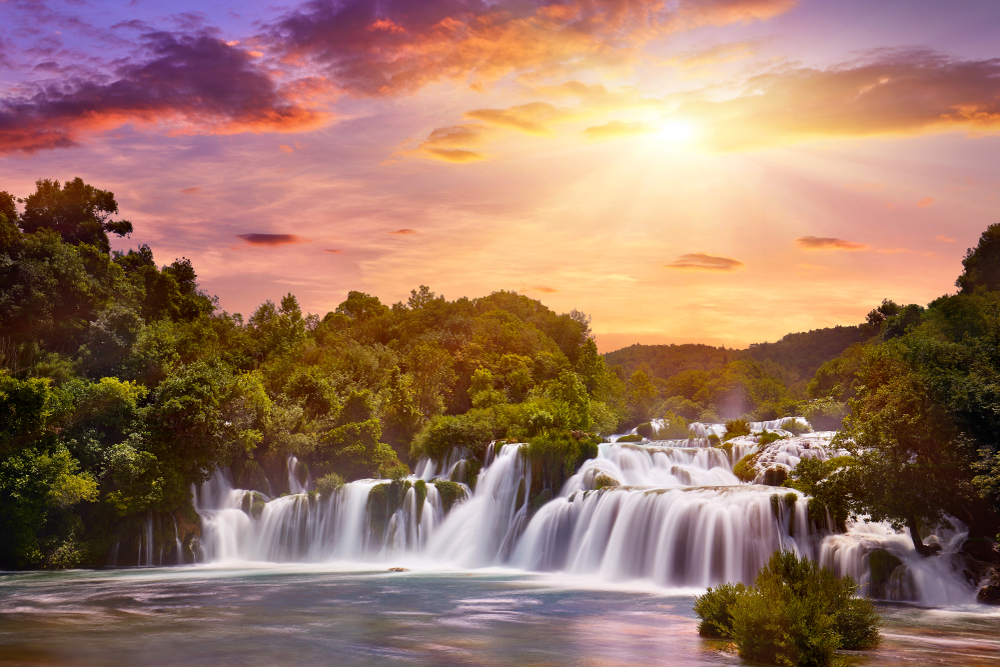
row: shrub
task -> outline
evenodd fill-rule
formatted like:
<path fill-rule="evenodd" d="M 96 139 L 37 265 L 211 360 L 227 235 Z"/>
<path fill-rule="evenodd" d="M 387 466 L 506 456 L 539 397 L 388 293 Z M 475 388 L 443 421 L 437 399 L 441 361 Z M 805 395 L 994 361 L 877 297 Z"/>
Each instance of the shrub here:
<path fill-rule="evenodd" d="M 723 438 L 724 442 L 736 437 L 750 435 L 751 433 L 750 423 L 745 419 L 733 419 L 725 422 L 726 432 Z"/>
<path fill-rule="evenodd" d="M 760 454 L 759 452 L 745 456 L 736 463 L 733 470 L 735 476 L 744 482 L 753 482 L 757 475 L 755 466 Z"/>
<path fill-rule="evenodd" d="M 649 422 L 645 422 L 636 426 L 636 430 L 639 435 L 645 438 L 652 439 L 654 436 L 654 430 L 653 425 Z"/>
<path fill-rule="evenodd" d="M 626 443 L 641 442 L 643 437 L 636 434 L 629 434 L 619 437 L 617 440 L 618 443 Z"/>
<path fill-rule="evenodd" d="M 658 439 L 672 440 L 673 439 L 686 439 L 690 437 L 688 423 L 684 418 L 672 412 L 667 412 L 664 416 L 665 423 L 663 428 L 657 430 L 656 435 Z"/>
<path fill-rule="evenodd" d="M 787 437 L 772 431 L 771 432 L 764 430 L 759 438 L 758 444 L 762 447 L 784 438 Z"/>
<path fill-rule="evenodd" d="M 829 398 L 812 400 L 803 405 L 802 411 L 803 415 L 816 430 L 837 430 L 841 428 L 843 420 L 850 412 L 848 404 Z"/>
<path fill-rule="evenodd" d="M 794 419 L 785 422 L 782 426 L 783 430 L 790 432 L 797 436 L 811 431 L 812 429 L 801 423 L 798 419 Z"/>
<path fill-rule="evenodd" d="M 768 563 L 758 574 L 752 587 L 729 584 L 709 590 L 697 599 L 694 608 L 701 621 L 698 632 L 704 636 L 732 637 L 742 658 L 766 664 L 811 667 L 822 667 L 831 664 L 836 649 L 871 649 L 879 643 L 881 619 L 871 601 L 856 596 L 857 586 L 850 577 L 838 578 L 830 571 L 790 551 L 774 553 Z"/>
<path fill-rule="evenodd" d="M 715 588 L 709 587 L 704 595 L 697 597 L 694 606 L 694 611 L 701 620 L 698 626 L 698 631 L 701 636 L 715 638 L 731 638 L 733 619 L 731 610 L 738 597 L 746 593 L 746 587 L 741 583 L 726 583 Z"/>
<path fill-rule="evenodd" d="M 318 479 L 315 483 L 315 489 L 321 496 L 326 497 L 340 490 L 345 484 L 344 479 L 336 473 L 330 473 Z"/>
<path fill-rule="evenodd" d="M 465 497 L 465 491 L 461 485 L 457 483 L 434 478 L 432 482 L 436 488 L 440 496 L 444 513 L 447 514 L 451 510 L 455 503 Z"/>

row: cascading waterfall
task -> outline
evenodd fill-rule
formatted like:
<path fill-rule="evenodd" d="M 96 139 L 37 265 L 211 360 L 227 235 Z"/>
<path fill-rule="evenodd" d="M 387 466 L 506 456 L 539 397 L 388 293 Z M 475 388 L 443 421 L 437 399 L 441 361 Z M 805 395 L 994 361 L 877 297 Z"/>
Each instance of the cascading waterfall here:
<path fill-rule="evenodd" d="M 195 492 L 195 506 L 202 519 L 204 556 L 207 561 L 252 560 L 277 562 L 382 561 L 405 558 L 462 567 L 505 565 L 533 571 L 559 571 L 614 581 L 646 578 L 664 586 L 701 587 L 732 581 L 749 582 L 776 549 L 793 549 L 855 579 L 874 596 L 942 605 L 972 601 L 975 589 L 962 575 L 962 562 L 955 554 L 965 535 L 961 527 L 941 535 L 942 555 L 927 560 L 916 554 L 908 537 L 881 523 L 856 522 L 842 535 L 828 522 L 810 520 L 807 498 L 795 490 L 762 485 L 767 470 L 794 468 L 803 457 L 825 459 L 846 453 L 830 447 L 831 431 L 796 437 L 781 429 L 788 419 L 750 424 L 755 434 L 731 439 L 725 449 L 709 446 L 709 436 L 725 435 L 725 426 L 695 424 L 693 440 L 601 444 L 598 457 L 587 461 L 565 485 L 560 496 L 531 512 L 531 465 L 520 444 L 490 446 L 473 489 L 459 484 L 463 494 L 448 515 L 436 479 L 461 479 L 467 463 L 465 451 L 455 450 L 443 462 L 421 461 L 410 479 L 392 485 L 383 480 L 359 480 L 324 495 L 306 491 L 293 457 L 287 463 L 292 494 L 272 499 L 261 493 L 234 488 L 229 471 L 219 471 Z M 872 581 L 869 560 L 877 550 L 899 561 L 888 581 Z M 735 462 L 756 452 L 757 480 L 745 485 L 732 473 Z M 765 429 L 787 437 L 762 447 L 758 434 Z"/>

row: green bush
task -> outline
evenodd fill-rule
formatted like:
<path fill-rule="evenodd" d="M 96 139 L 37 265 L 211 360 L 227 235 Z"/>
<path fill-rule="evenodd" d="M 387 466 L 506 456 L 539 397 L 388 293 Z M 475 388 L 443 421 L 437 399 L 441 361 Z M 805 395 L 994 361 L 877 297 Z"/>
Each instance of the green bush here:
<path fill-rule="evenodd" d="M 656 438 L 665 440 L 686 439 L 690 437 L 689 429 L 687 421 L 682 417 L 672 412 L 667 411 L 664 416 L 665 423 L 663 428 L 659 429 L 656 433 Z"/>
<path fill-rule="evenodd" d="M 655 433 L 653 425 L 649 422 L 645 422 L 638 425 L 636 428 L 637 433 L 644 438 L 653 439 Z"/>
<path fill-rule="evenodd" d="M 738 598 L 746 592 L 746 587 L 741 583 L 726 583 L 715 588 L 709 587 L 704 595 L 697 597 L 694 606 L 694 611 L 701 620 L 698 627 L 699 634 L 704 637 L 719 638 L 727 638 L 731 637 L 733 622 L 732 607 Z"/>
<path fill-rule="evenodd" d="M 629 443 L 640 442 L 643 440 L 642 436 L 635 434 L 628 434 L 618 438 L 617 441 L 619 443 Z"/>
<path fill-rule="evenodd" d="M 782 425 L 782 429 L 792 433 L 797 436 L 811 431 L 809 427 L 804 425 L 796 419 L 787 421 Z"/>
<path fill-rule="evenodd" d="M 762 447 L 787 437 L 772 431 L 771 432 L 764 430 L 759 438 L 758 444 Z"/>
<path fill-rule="evenodd" d="M 831 664 L 836 650 L 841 648 L 852 650 L 873 648 L 879 644 L 881 619 L 871 601 L 856 596 L 857 586 L 850 577 L 838 578 L 829 570 L 804 557 L 800 558 L 792 551 L 774 553 L 751 587 L 729 584 L 712 589 L 696 599 L 694 610 L 701 620 L 698 631 L 704 636 L 731 638 L 735 641 L 741 658 L 766 664 L 809 667 L 823 667 Z"/>
<path fill-rule="evenodd" d="M 436 488 L 441 498 L 443 510 L 446 515 L 449 512 L 457 501 L 465 498 L 465 491 L 461 485 L 457 483 L 434 478 L 432 482 Z"/>
<path fill-rule="evenodd" d="M 341 489 L 345 483 L 343 478 L 336 473 L 330 473 L 318 479 L 315 483 L 315 489 L 319 494 L 325 498 Z"/>
<path fill-rule="evenodd" d="M 742 481 L 748 483 L 753 482 L 757 475 L 755 465 L 759 457 L 760 453 L 758 452 L 745 456 L 736 463 L 733 469 L 734 475 Z"/>
<path fill-rule="evenodd" d="M 736 437 L 750 435 L 751 433 L 750 423 L 745 419 L 733 419 L 725 422 L 726 432 L 723 438 L 724 442 Z"/>

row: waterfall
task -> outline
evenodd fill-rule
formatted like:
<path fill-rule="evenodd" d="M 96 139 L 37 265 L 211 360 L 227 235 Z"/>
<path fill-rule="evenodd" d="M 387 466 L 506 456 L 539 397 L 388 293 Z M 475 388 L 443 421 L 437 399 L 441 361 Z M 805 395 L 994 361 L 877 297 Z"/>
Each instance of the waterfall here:
<path fill-rule="evenodd" d="M 709 446 L 709 436 L 726 434 L 724 425 L 693 424 L 691 440 L 600 444 L 598 456 L 585 462 L 554 499 L 536 508 L 531 505 L 532 467 L 522 444 L 490 445 L 474 484 L 441 483 L 442 479 L 464 479 L 469 454 L 456 448 L 441 462 L 422 460 L 415 467 L 415 474 L 403 481 L 358 480 L 326 494 L 308 492 L 297 475 L 298 461 L 288 459 L 289 486 L 296 492 L 276 498 L 234 487 L 229 471 L 221 470 L 194 491 L 196 509 L 202 520 L 204 557 L 209 561 L 323 562 L 328 561 L 383 562 L 402 559 L 469 568 L 503 565 L 534 571 L 566 572 L 611 581 L 646 579 L 669 587 L 704 587 L 730 581 L 750 582 L 776 549 L 791 549 L 856 580 L 872 596 L 941 605 L 971 602 L 976 588 L 963 577 L 964 565 L 956 553 L 966 533 L 960 524 L 927 540 L 941 544 L 943 554 L 929 559 L 917 555 L 908 536 L 883 523 L 849 522 L 847 533 L 838 533 L 829 519 L 810 518 L 808 497 L 792 489 L 764 485 L 776 469 L 791 470 L 804 458 L 830 459 L 847 453 L 831 447 L 832 431 L 795 436 L 782 429 L 787 419 L 750 424 L 754 434 L 733 438 L 722 447 Z M 752 484 L 741 483 L 732 471 L 736 461 L 755 453 L 757 477 Z M 786 437 L 762 447 L 758 434 L 765 429 Z"/>

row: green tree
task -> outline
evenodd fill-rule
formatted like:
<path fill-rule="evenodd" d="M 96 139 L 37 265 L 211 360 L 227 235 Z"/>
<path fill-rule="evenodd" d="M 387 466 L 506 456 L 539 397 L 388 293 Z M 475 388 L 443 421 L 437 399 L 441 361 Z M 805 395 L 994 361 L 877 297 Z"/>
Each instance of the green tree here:
<path fill-rule="evenodd" d="M 60 186 L 60 182 L 47 179 L 36 181 L 36 191 L 23 200 L 25 208 L 20 220 L 21 228 L 28 234 L 44 229 L 54 230 L 65 242 L 75 245 L 88 243 L 107 255 L 110 251 L 108 232 L 122 237 L 133 232 L 132 224 L 126 220 L 113 220 L 111 216 L 118 213 L 118 206 L 113 193 L 94 188 L 79 177 Z"/>
<path fill-rule="evenodd" d="M 968 249 L 962 263 L 964 268 L 963 272 L 956 281 L 956 286 L 960 288 L 960 293 L 967 294 L 972 293 L 978 286 L 990 290 L 1000 290 L 1000 223 L 996 223 L 989 226 L 982 234 L 976 247 Z"/>

